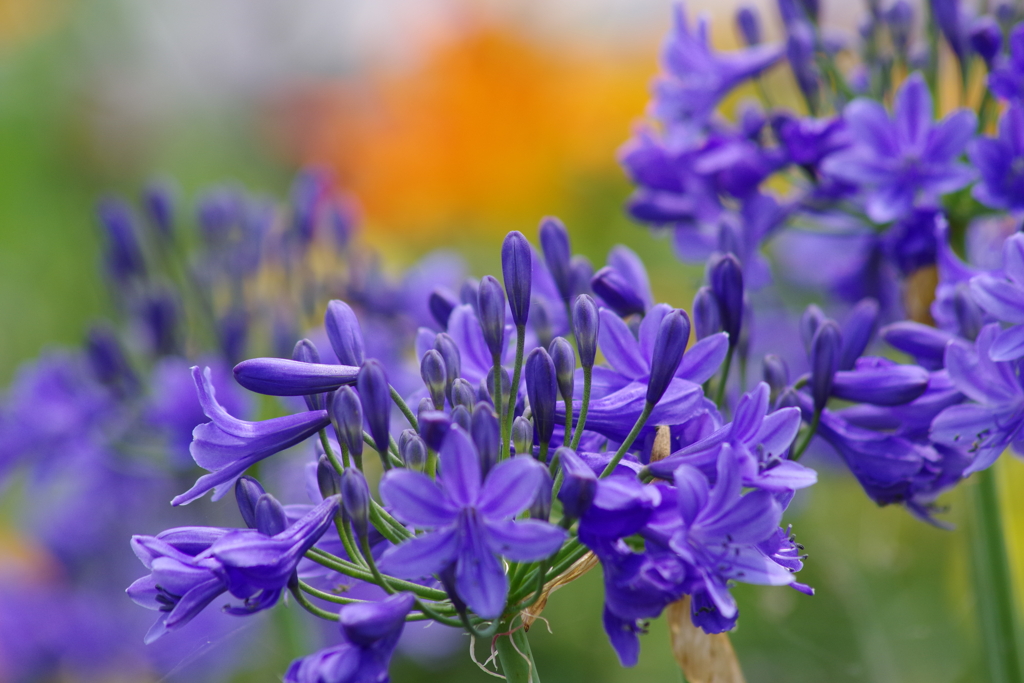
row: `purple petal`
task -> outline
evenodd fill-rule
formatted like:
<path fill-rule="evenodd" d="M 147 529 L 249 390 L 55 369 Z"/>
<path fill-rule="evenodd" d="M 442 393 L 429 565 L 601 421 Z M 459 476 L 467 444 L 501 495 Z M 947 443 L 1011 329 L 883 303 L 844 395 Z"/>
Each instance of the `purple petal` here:
<path fill-rule="evenodd" d="M 242 386 L 257 393 L 275 396 L 298 396 L 328 392 L 341 386 L 354 384 L 359 368 L 353 366 L 312 363 L 280 358 L 255 358 L 240 362 L 233 370 L 236 381 Z"/>
<path fill-rule="evenodd" d="M 607 262 L 627 280 L 641 297 L 648 308 L 654 303 L 647 272 L 643 262 L 637 254 L 623 245 L 616 245 L 609 253 Z"/>
<path fill-rule="evenodd" d="M 742 496 L 728 508 L 710 518 L 702 516 L 691 532 L 709 545 L 724 540 L 733 543 L 755 543 L 765 540 L 778 528 L 782 515 L 782 510 L 771 491 L 755 491 Z"/>
<path fill-rule="evenodd" d="M 928 387 L 929 374 L 923 367 L 907 365 L 886 364 L 878 367 L 836 372 L 833 380 L 832 395 L 845 400 L 888 406 L 905 404 L 921 396 Z"/>
<path fill-rule="evenodd" d="M 894 128 L 883 106 L 877 102 L 865 99 L 857 99 L 846 106 L 843 112 L 843 116 L 852 134 L 852 138 L 870 146 L 873 151 L 880 156 L 892 158 L 898 156 L 898 147 Z"/>
<path fill-rule="evenodd" d="M 965 109 L 959 109 L 946 117 L 929 133 L 925 152 L 922 156 L 922 160 L 928 162 L 947 163 L 962 154 L 965 148 L 974 136 L 977 126 L 977 117 L 973 111 Z"/>
<path fill-rule="evenodd" d="M 634 620 L 625 620 L 614 615 L 606 605 L 603 611 L 602 620 L 606 633 L 623 667 L 632 667 L 636 665 L 639 658 L 640 646 L 638 634 L 639 630 Z"/>
<path fill-rule="evenodd" d="M 380 494 L 386 505 L 393 509 L 393 514 L 402 521 L 421 528 L 430 528 L 451 525 L 460 511 L 448 499 L 438 485 L 429 477 L 423 473 L 405 469 L 396 469 L 386 473 L 380 484 Z"/>
<path fill-rule="evenodd" d="M 984 309 L 1004 322 L 1016 323 L 1024 323 L 1024 291 L 1005 280 L 986 275 L 980 275 L 970 279 L 971 291 L 978 304 Z"/>
<path fill-rule="evenodd" d="M 481 483 L 481 469 L 477 450 L 468 433 L 453 423 L 440 449 L 439 458 L 441 468 L 439 476 L 442 486 L 454 504 L 460 507 L 468 507 L 475 506 L 480 495 Z"/>
<path fill-rule="evenodd" d="M 728 556 L 732 567 L 729 573 L 730 578 L 750 584 L 779 586 L 792 584 L 795 576 L 790 571 L 776 563 L 754 547 L 738 548 Z"/>
<path fill-rule="evenodd" d="M 686 352 L 676 372 L 676 376 L 697 384 L 702 384 L 716 374 L 728 351 L 728 336 L 724 331 L 710 336 L 698 342 Z"/>
<path fill-rule="evenodd" d="M 567 537 L 567 532 L 562 528 L 537 520 L 504 521 L 485 521 L 488 545 L 493 553 L 517 562 L 535 562 L 549 557 L 559 549 Z"/>
<path fill-rule="evenodd" d="M 817 482 L 817 473 L 813 470 L 798 463 L 788 460 L 783 460 L 773 467 L 758 474 L 754 481 L 756 486 L 767 491 L 793 491 L 813 485 Z"/>
<path fill-rule="evenodd" d="M 672 311 L 672 307 L 665 304 L 658 304 L 650 309 L 645 315 L 640 324 L 639 333 L 639 345 L 642 358 L 649 363 L 653 355 L 656 340 L 661 323 L 664 317 Z"/>
<path fill-rule="evenodd" d="M 608 363 L 619 373 L 632 379 L 636 379 L 649 373 L 649 362 L 642 354 L 638 343 L 623 320 L 609 309 L 601 308 L 600 313 L 601 322 L 599 330 L 599 345 Z"/>
<path fill-rule="evenodd" d="M 488 545 L 485 530 L 475 518 L 466 518 L 461 525 L 461 537 L 458 551 L 455 582 L 458 595 L 468 606 L 482 618 L 491 619 L 499 617 L 504 609 L 508 590 L 508 581 L 501 564 Z"/>
<path fill-rule="evenodd" d="M 389 548 L 380 559 L 379 564 L 381 571 L 401 578 L 413 579 L 425 577 L 438 573 L 454 561 L 458 552 L 458 535 L 454 526 L 444 528 L 408 539 L 399 545 Z"/>
<path fill-rule="evenodd" d="M 674 479 L 677 490 L 679 510 L 684 523 L 688 527 L 693 524 L 699 512 L 706 507 L 709 495 L 709 486 L 707 477 L 699 470 L 688 465 L 682 465 L 675 470 Z"/>
<path fill-rule="evenodd" d="M 479 512 L 489 520 L 503 520 L 518 514 L 528 507 L 533 501 L 539 488 L 544 481 L 543 466 L 531 457 L 514 457 L 498 464 L 488 475 L 482 489 L 476 506 Z"/>
<path fill-rule="evenodd" d="M 918 72 L 906 79 L 896 94 L 893 116 L 897 134 L 901 144 L 919 151 L 923 151 L 926 138 L 932 127 L 932 99 L 924 79 Z"/>
<path fill-rule="evenodd" d="M 1003 270 L 1007 276 L 1016 284 L 1021 287 L 1024 287 L 1024 235 L 1016 233 L 1005 241 L 1003 249 Z"/>
<path fill-rule="evenodd" d="M 990 359 L 997 362 L 1014 361 L 1024 356 L 1024 325 L 1015 325 L 1001 331 L 994 340 L 989 350 Z"/>
<path fill-rule="evenodd" d="M 766 383 L 760 382 L 754 390 L 744 395 L 740 400 L 735 410 L 732 425 L 732 440 L 744 443 L 754 437 L 767 413 L 770 389 Z"/>
<path fill-rule="evenodd" d="M 770 414 L 762 421 L 760 429 L 754 438 L 753 443 L 760 444 L 766 458 L 781 457 L 792 444 L 799 430 L 801 422 L 800 410 L 795 407 L 787 407 Z"/>

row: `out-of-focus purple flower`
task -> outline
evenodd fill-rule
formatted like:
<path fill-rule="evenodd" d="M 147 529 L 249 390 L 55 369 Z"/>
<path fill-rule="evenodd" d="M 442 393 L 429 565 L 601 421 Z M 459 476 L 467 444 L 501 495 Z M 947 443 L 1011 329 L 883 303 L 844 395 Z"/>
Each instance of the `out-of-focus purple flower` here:
<path fill-rule="evenodd" d="M 948 342 L 955 338 L 953 334 L 931 326 L 911 321 L 902 321 L 886 326 L 880 330 L 881 337 L 895 348 L 913 357 L 918 364 L 928 369 L 934 370 L 942 368 L 945 349 Z"/>
<path fill-rule="evenodd" d="M 905 0 L 897 0 L 885 13 L 885 21 L 889 28 L 891 38 L 897 55 L 905 59 L 908 53 L 909 42 L 913 27 L 914 11 L 910 4 Z"/>
<path fill-rule="evenodd" d="M 107 237 L 105 259 L 108 272 L 116 283 L 123 284 L 131 279 L 143 277 L 147 270 L 134 219 L 130 209 L 124 202 L 115 198 L 109 197 L 101 201 L 97 209 L 98 217 Z"/>
<path fill-rule="evenodd" d="M 744 5 L 736 11 L 735 19 L 737 26 L 745 44 L 749 47 L 758 46 L 762 41 L 762 35 L 760 17 L 755 7 Z"/>
<path fill-rule="evenodd" d="M 772 116 L 772 127 L 786 151 L 787 155 L 792 162 L 802 166 L 814 168 L 828 155 L 849 145 L 851 141 L 849 133 L 842 118 L 821 118 L 801 117 L 785 112 Z"/>
<path fill-rule="evenodd" d="M 947 42 L 962 66 L 968 54 L 966 23 L 961 12 L 959 0 L 929 0 L 933 18 L 946 39 Z"/>
<path fill-rule="evenodd" d="M 550 353 L 555 369 L 555 374 L 561 398 L 565 401 L 571 402 L 574 394 L 575 382 L 576 359 L 575 352 L 570 342 L 563 337 L 556 337 L 550 345 Z"/>
<path fill-rule="evenodd" d="M 879 102 L 866 99 L 853 100 L 844 110 L 843 117 L 852 135 L 853 144 L 825 159 L 822 169 L 832 176 L 860 187 L 865 193 L 867 214 L 874 221 L 882 223 L 907 215 L 919 200 L 927 202 L 963 187 L 975 176 L 973 170 L 957 161 L 974 134 L 977 118 L 971 110 L 959 109 L 936 124 L 932 122 L 932 99 L 922 76 L 916 72 L 906 80 L 897 92 L 891 119 Z"/>
<path fill-rule="evenodd" d="M 404 628 L 406 616 L 412 608 L 415 597 L 410 593 L 399 593 L 379 601 L 348 605 L 340 608 L 339 623 L 342 639 L 341 643 L 292 662 L 284 678 L 284 683 L 383 683 L 389 680 L 388 669 L 391 657 Z"/>
<path fill-rule="evenodd" d="M 1024 356 L 1024 291 L 1024 234 L 1018 233 L 1005 240 L 1003 252 L 1003 277 L 987 274 L 978 275 L 971 279 L 971 294 L 980 307 L 996 319 L 1011 325 L 1007 328 L 1001 331 L 995 336 L 989 349 L 990 356 L 993 361 L 1013 361 Z"/>
<path fill-rule="evenodd" d="M 987 68 L 991 70 L 994 60 L 1001 50 L 1003 36 L 1002 30 L 995 19 L 986 15 L 976 19 L 972 22 L 969 32 L 969 41 L 972 48 L 984 61 Z"/>
<path fill-rule="evenodd" d="M 704 286 L 699 289 L 694 298 L 692 309 L 693 315 L 694 332 L 698 341 L 703 339 L 722 330 L 719 302 L 710 287 Z"/>
<path fill-rule="evenodd" d="M 338 498 L 329 498 L 311 510 L 293 525 L 271 537 L 256 530 L 238 530 L 198 527 L 171 529 L 155 536 L 136 536 L 132 538 L 132 549 L 151 573 L 132 584 L 126 592 L 136 603 L 163 613 L 145 637 L 148 643 L 168 632 L 183 626 L 225 591 L 246 602 L 244 607 L 227 609 L 234 614 L 247 614 L 274 606 L 303 555 L 320 537 L 329 526 L 339 503 Z"/>
<path fill-rule="evenodd" d="M 541 222 L 539 237 L 543 252 L 545 261 L 562 299 L 567 304 L 571 299 L 572 293 L 571 247 L 568 233 L 562 221 L 554 217 L 545 217 Z"/>
<path fill-rule="evenodd" d="M 655 114 L 664 122 L 686 121 L 701 124 L 707 120 L 721 99 L 743 81 L 762 72 L 776 63 L 782 57 L 782 49 L 774 45 L 761 45 L 727 53 L 716 53 L 710 46 L 708 22 L 704 18 L 698 19 L 696 30 L 691 32 L 683 5 L 678 4 L 675 11 L 673 29 L 663 50 L 662 61 L 667 73 L 656 82 Z"/>
<path fill-rule="evenodd" d="M 174 189 L 170 183 L 163 181 L 155 181 L 148 184 L 143 192 L 142 203 L 147 216 L 161 238 L 168 240 L 173 237 L 175 219 L 174 204 Z"/>
<path fill-rule="evenodd" d="M 902 274 L 906 276 L 920 268 L 934 264 L 937 256 L 936 227 L 942 213 L 934 208 L 915 208 L 907 215 L 893 224 L 883 238 L 883 247 L 891 262 L 895 264 Z"/>
<path fill-rule="evenodd" d="M 1009 40 L 1009 54 L 998 57 L 988 77 L 988 83 L 990 91 L 999 98 L 1008 101 L 1018 101 L 1024 99 L 1024 23 L 1020 23 L 1010 31 Z"/>
<path fill-rule="evenodd" d="M 455 577 L 454 584 L 458 598 L 484 619 L 497 618 L 504 608 L 508 590 L 508 580 L 497 557 L 523 562 L 538 561 L 549 556 L 558 549 L 566 537 L 565 530 L 537 520 L 512 520 L 533 502 L 543 478 L 534 459 L 517 457 L 501 462 L 484 478 L 481 473 L 479 456 L 470 436 L 459 427 L 451 427 L 440 449 L 440 474 L 437 484 L 424 474 L 407 470 L 391 470 L 381 481 L 381 495 L 397 517 L 414 526 L 433 531 L 415 537 L 387 551 L 379 563 L 382 570 L 400 577 L 417 578 L 439 573 L 454 564 Z"/>
<path fill-rule="evenodd" d="M 1002 116 L 999 122 L 998 136 L 994 138 L 980 137 L 974 140 L 968 149 L 969 158 L 979 171 L 980 180 L 972 189 L 973 196 L 988 207 L 1009 211 L 1019 211 L 1024 209 L 1024 103 L 1015 101 Z"/>
<path fill-rule="evenodd" d="M 224 495 L 247 468 L 263 459 L 299 443 L 329 424 L 330 420 L 326 411 L 313 411 L 257 422 L 244 421 L 231 416 L 216 399 L 212 376 L 209 369 L 202 370 L 197 366 L 192 368 L 192 375 L 196 385 L 203 411 L 211 421 L 195 427 L 190 451 L 197 464 L 211 472 L 199 478 L 190 490 L 174 498 L 171 504 L 180 505 L 192 502 L 212 489 L 215 501 Z"/>
<path fill-rule="evenodd" d="M 646 308 L 645 302 L 626 279 L 619 274 L 617 270 L 610 266 L 606 266 L 595 273 L 590 282 L 592 290 L 605 304 L 619 315 L 625 317 L 632 315 L 642 315 Z"/>
<path fill-rule="evenodd" d="M 819 79 L 820 74 L 815 59 L 815 34 L 813 26 L 805 20 L 801 19 L 787 24 L 786 56 L 796 81 L 812 114 L 817 112 L 820 86 Z"/>

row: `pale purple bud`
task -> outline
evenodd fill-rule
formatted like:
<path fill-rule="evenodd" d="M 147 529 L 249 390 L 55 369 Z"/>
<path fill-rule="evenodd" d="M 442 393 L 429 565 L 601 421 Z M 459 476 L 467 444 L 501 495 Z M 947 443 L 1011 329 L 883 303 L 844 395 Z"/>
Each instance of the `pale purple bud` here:
<path fill-rule="evenodd" d="M 502 271 L 509 303 L 514 323 L 518 327 L 525 326 L 529 316 L 532 282 L 532 251 L 528 241 L 523 234 L 517 231 L 511 231 L 506 237 L 502 246 Z"/>

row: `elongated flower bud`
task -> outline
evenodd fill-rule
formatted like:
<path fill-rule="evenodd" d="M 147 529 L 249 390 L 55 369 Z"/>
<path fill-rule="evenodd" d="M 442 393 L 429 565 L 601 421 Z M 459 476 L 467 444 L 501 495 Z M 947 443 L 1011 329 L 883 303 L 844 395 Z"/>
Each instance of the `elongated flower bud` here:
<path fill-rule="evenodd" d="M 451 421 L 456 424 L 467 432 L 469 432 L 471 428 L 471 414 L 467 408 L 463 406 L 456 406 L 451 412 Z"/>
<path fill-rule="evenodd" d="M 704 286 L 699 289 L 694 298 L 692 310 L 693 314 L 693 322 L 695 334 L 698 341 L 721 331 L 722 327 L 719 302 L 710 287 Z"/>
<path fill-rule="evenodd" d="M 839 366 L 839 370 L 848 370 L 854 367 L 856 360 L 863 354 L 875 331 L 879 313 L 879 304 L 875 299 L 865 298 L 856 305 L 847 318 L 842 328 L 842 346 Z"/>
<path fill-rule="evenodd" d="M 831 393 L 835 374 L 838 369 L 842 343 L 841 333 L 837 324 L 831 320 L 827 320 L 819 326 L 812 339 L 810 359 L 811 363 L 811 388 L 815 411 L 821 410 L 825 405 Z"/>
<path fill-rule="evenodd" d="M 719 311 L 722 327 L 729 336 L 729 344 L 735 346 L 739 341 L 739 336 L 742 322 L 744 289 L 742 269 L 737 259 L 730 253 L 718 259 L 713 265 L 710 274 L 710 286 L 719 304 Z"/>
<path fill-rule="evenodd" d="M 274 536 L 285 530 L 288 526 L 287 516 L 283 506 L 275 497 L 268 493 L 264 493 L 257 501 L 255 508 L 255 528 L 261 533 L 267 536 Z"/>
<path fill-rule="evenodd" d="M 452 402 L 453 406 L 463 406 L 470 410 L 477 402 L 477 394 L 470 383 L 466 379 L 459 378 L 454 381 L 452 388 Z"/>
<path fill-rule="evenodd" d="M 562 221 L 555 217 L 545 217 L 540 224 L 539 237 L 545 261 L 561 297 L 564 302 L 568 303 L 572 294 L 571 249 L 569 235 Z"/>
<path fill-rule="evenodd" d="M 553 482 L 547 468 L 540 465 L 538 469 L 542 472 L 542 481 L 540 486 L 538 487 L 535 499 L 528 508 L 528 513 L 531 518 L 543 521 L 548 521 L 551 515 L 552 501 L 552 490 Z"/>
<path fill-rule="evenodd" d="M 169 355 L 177 353 L 179 346 L 181 317 L 177 297 L 171 291 L 160 288 L 146 296 L 141 306 L 140 317 L 146 329 L 153 352 L 159 355 Z M 229 357 L 229 361 L 237 359 Z M 222 348 L 228 349 L 222 343 Z M 221 336 L 222 342 L 225 337 Z"/>
<path fill-rule="evenodd" d="M 406 429 L 401 433 L 398 444 L 400 456 L 408 468 L 412 469 L 421 470 L 427 459 L 427 446 L 423 439 L 413 429 Z"/>
<path fill-rule="evenodd" d="M 332 300 L 327 307 L 324 320 L 325 329 L 331 345 L 340 363 L 347 366 L 361 366 L 364 360 L 364 349 L 363 338 L 358 320 L 354 312 L 348 304 L 339 300 Z"/>
<path fill-rule="evenodd" d="M 318 364 L 301 362 L 283 358 L 254 358 L 237 363 L 233 371 L 236 381 L 243 387 L 257 393 L 275 396 L 300 396 L 331 391 L 341 386 L 355 383 L 359 368 L 342 365 Z"/>
<path fill-rule="evenodd" d="M 435 337 L 434 347 L 441 355 L 444 361 L 446 370 L 446 396 L 451 403 L 451 388 L 453 381 L 461 376 L 461 355 L 457 345 L 451 336 L 446 333 L 440 333 Z"/>
<path fill-rule="evenodd" d="M 571 344 L 564 337 L 557 337 L 551 342 L 550 353 L 555 369 L 556 379 L 561 397 L 570 406 L 573 398 L 576 362 L 575 352 Z"/>
<path fill-rule="evenodd" d="M 558 492 L 558 498 L 562 503 L 565 515 L 573 519 L 578 519 L 588 510 L 593 502 L 597 492 L 597 478 L 592 469 L 571 449 L 563 447 L 556 450 L 555 457 L 559 460 L 563 475 L 563 482 Z"/>
<path fill-rule="evenodd" d="M 169 183 L 157 181 L 149 183 L 143 191 L 142 202 L 146 214 L 155 231 L 161 238 L 168 240 L 173 237 L 174 225 L 174 191 Z"/>
<path fill-rule="evenodd" d="M 511 231 L 506 237 L 502 246 L 502 272 L 509 303 L 514 323 L 518 327 L 525 326 L 529 317 L 532 283 L 532 252 L 529 243 L 523 234 L 517 231 Z"/>
<path fill-rule="evenodd" d="M 500 284 L 493 276 L 485 276 L 480 283 L 478 303 L 479 318 L 485 341 L 492 356 L 499 356 L 504 352 L 505 330 L 505 294 Z"/>
<path fill-rule="evenodd" d="M 320 364 L 320 356 L 318 350 L 313 342 L 308 339 L 301 339 L 295 346 L 292 353 L 292 359 L 299 362 Z M 324 395 L 320 393 L 315 394 L 308 394 L 303 397 L 309 410 L 320 410 L 324 409 Z"/>
<path fill-rule="evenodd" d="M 754 7 L 746 5 L 739 8 L 735 18 L 737 26 L 745 44 L 749 47 L 759 45 L 762 41 L 762 35 L 759 15 Z"/>
<path fill-rule="evenodd" d="M 576 299 L 573 306 L 573 326 L 582 368 L 592 368 L 596 360 L 600 322 L 598 308 L 593 298 L 586 294 L 581 294 Z"/>
<path fill-rule="evenodd" d="M 966 283 L 960 283 L 954 291 L 953 300 L 954 313 L 962 336 L 971 340 L 976 339 L 985 323 L 985 314 L 972 295 Z"/>
<path fill-rule="evenodd" d="M 646 309 L 645 303 L 640 295 L 630 283 L 616 270 L 610 266 L 606 266 L 595 273 L 590 282 L 593 292 L 612 310 L 621 317 L 627 317 L 634 314 L 642 315 Z"/>
<path fill-rule="evenodd" d="M 107 198 L 100 202 L 96 210 L 107 239 L 106 244 L 105 263 L 108 273 L 115 283 L 123 284 L 131 279 L 144 276 L 146 271 L 144 256 L 138 238 L 134 218 L 130 209 L 121 199 Z"/>
<path fill-rule="evenodd" d="M 594 268 L 590 260 L 586 257 L 582 255 L 576 255 L 570 260 L 572 284 L 572 295 L 577 296 L 583 294 L 591 295 L 593 293 L 590 284 L 592 278 L 594 274 Z"/>
<path fill-rule="evenodd" d="M 431 349 L 426 352 L 421 360 L 420 370 L 422 380 L 427 388 L 435 408 L 440 409 L 444 408 L 447 373 L 442 356 L 438 351 Z"/>
<path fill-rule="evenodd" d="M 94 326 L 88 333 L 85 345 L 86 359 L 96 379 L 101 383 L 129 394 L 138 388 L 138 379 L 131 367 L 122 345 L 113 330 L 105 326 Z"/>
<path fill-rule="evenodd" d="M 448 321 L 452 312 L 460 303 L 457 297 L 448 289 L 443 287 L 439 287 L 432 292 L 428 300 L 428 306 L 432 316 L 442 329 L 447 329 Z"/>
<path fill-rule="evenodd" d="M 347 467 L 341 474 L 340 480 L 342 505 L 345 517 L 350 521 L 359 539 L 363 540 L 367 537 L 369 526 L 370 492 L 366 479 L 361 471 L 353 467 Z"/>
<path fill-rule="evenodd" d="M 969 31 L 969 39 L 971 46 L 976 53 L 981 56 L 985 63 L 987 68 L 991 69 L 995 57 L 999 54 L 1002 44 L 1002 31 L 994 18 L 987 16 L 981 16 L 974 21 Z"/>
<path fill-rule="evenodd" d="M 763 360 L 763 378 L 770 388 L 772 396 L 776 395 L 789 385 L 789 373 L 787 363 L 780 357 L 773 354 L 767 354 Z"/>
<path fill-rule="evenodd" d="M 532 454 L 534 439 L 534 433 L 532 421 L 528 418 L 520 416 L 514 419 L 511 431 L 511 439 L 515 449 L 516 455 L 525 455 Z"/>
<path fill-rule="evenodd" d="M 476 446 L 480 458 L 482 475 L 485 476 L 498 461 L 501 448 L 501 437 L 498 419 L 492 408 L 485 403 L 480 403 L 473 409 L 470 431 L 473 441 Z"/>
<path fill-rule="evenodd" d="M 551 315 L 547 304 L 543 298 L 535 298 L 531 305 L 531 314 L 530 321 L 537 336 L 538 345 L 547 348 L 550 344 L 553 337 L 553 330 L 551 320 Z"/>
<path fill-rule="evenodd" d="M 450 417 L 442 411 L 424 411 L 420 413 L 418 420 L 419 428 L 419 434 L 429 449 L 435 452 L 439 450 L 452 425 L 452 421 Z"/>
<path fill-rule="evenodd" d="M 340 479 L 338 473 L 330 461 L 326 454 L 320 456 L 318 460 L 316 473 L 319 492 L 324 499 L 340 493 Z"/>
<path fill-rule="evenodd" d="M 390 387 L 383 366 L 377 361 L 372 359 L 365 362 L 360 370 L 357 380 L 357 386 L 359 393 L 370 435 L 381 458 L 387 470 L 387 453 L 389 442 L 389 434 L 391 407 Z"/>
<path fill-rule="evenodd" d="M 557 396 L 557 385 L 554 365 L 547 351 L 542 348 L 536 348 L 529 355 L 525 364 L 525 377 L 528 396 L 539 443 L 549 443 L 553 433 L 555 424 L 555 412 Z"/>
<path fill-rule="evenodd" d="M 266 493 L 261 484 L 255 478 L 244 475 L 237 480 L 234 489 L 236 502 L 245 525 L 251 529 L 256 529 L 256 505 L 260 497 Z"/>
<path fill-rule="evenodd" d="M 907 54 L 913 21 L 913 8 L 904 0 L 898 0 L 885 12 L 885 18 L 896 53 L 900 56 L 905 58 Z"/>
<path fill-rule="evenodd" d="M 651 372 L 647 390 L 646 399 L 649 404 L 656 405 L 665 392 L 681 361 L 688 342 L 690 331 L 690 322 L 684 311 L 676 309 L 666 315 L 661 322 L 652 355 Z"/>
<path fill-rule="evenodd" d="M 811 342 L 819 326 L 828 319 L 822 310 L 816 304 L 810 304 L 801 317 L 799 324 L 800 335 L 805 348 L 809 353 L 811 346 Z"/>
<path fill-rule="evenodd" d="M 352 388 L 346 386 L 337 390 L 329 403 L 329 412 L 333 426 L 340 442 L 344 444 L 356 463 L 360 463 L 363 450 L 363 428 L 362 405 L 359 397 Z"/>
<path fill-rule="evenodd" d="M 503 410 L 508 406 L 511 393 L 511 379 L 507 371 L 502 368 L 499 374 L 500 377 L 501 403 Z M 486 382 L 487 389 L 492 399 L 492 403 L 496 404 L 493 398 L 497 395 L 496 390 L 494 367 L 487 373 Z"/>

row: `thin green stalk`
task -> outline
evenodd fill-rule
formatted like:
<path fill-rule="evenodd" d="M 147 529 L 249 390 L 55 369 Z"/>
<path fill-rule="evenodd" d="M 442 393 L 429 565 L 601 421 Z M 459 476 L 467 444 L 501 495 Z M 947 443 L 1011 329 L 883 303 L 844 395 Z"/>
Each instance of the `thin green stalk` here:
<path fill-rule="evenodd" d="M 503 619 L 500 623 L 499 630 L 500 634 L 494 643 L 503 672 L 508 683 L 540 683 L 540 679 L 525 630 L 522 626 L 514 629 L 510 619 Z"/>
<path fill-rule="evenodd" d="M 374 578 L 375 582 L 388 594 L 394 594 L 396 591 L 380 572 L 373 557 L 368 537 L 364 536 L 360 541 L 360 545 L 363 557 L 369 568 Z"/>
<path fill-rule="evenodd" d="M 550 446 L 549 447 L 549 442 L 545 441 L 540 443 L 539 447 L 538 460 L 542 463 L 547 463 L 548 454 Z"/>
<path fill-rule="evenodd" d="M 975 475 L 976 483 L 971 489 L 973 509 L 971 528 L 971 540 L 975 595 L 981 630 L 981 640 L 984 648 L 989 675 L 987 679 L 993 683 L 1022 683 L 1024 676 L 1022 669 L 1020 627 L 1018 620 L 1000 510 L 995 468 L 990 468 Z"/>
<path fill-rule="evenodd" d="M 735 345 L 730 343 L 724 363 L 720 382 L 714 399 L 717 407 L 721 410 L 724 397 L 735 349 Z"/>
<path fill-rule="evenodd" d="M 388 540 L 395 544 L 398 544 L 406 540 L 414 535 L 396 520 L 381 506 L 376 501 L 371 499 L 370 514 L 370 521 Z"/>
<path fill-rule="evenodd" d="M 499 417 L 500 423 L 500 436 L 502 447 L 502 452 L 504 452 L 506 441 L 509 437 L 504 428 L 503 411 L 503 395 L 501 379 L 503 370 L 501 362 L 501 353 L 494 353 L 492 357 L 493 385 L 492 392 L 492 397 L 495 408 L 495 412 Z"/>
<path fill-rule="evenodd" d="M 340 475 L 343 471 L 343 469 L 349 467 L 349 460 L 346 448 L 342 445 L 344 463 L 339 462 L 331 446 L 325 429 L 320 429 L 319 434 L 321 444 L 329 460 L 336 471 Z"/>
<path fill-rule="evenodd" d="M 563 446 L 567 446 L 570 444 L 572 437 L 572 422 L 573 414 L 571 397 L 567 400 L 563 400 L 563 404 L 566 415 L 565 420 L 563 442 Z"/>
<path fill-rule="evenodd" d="M 306 553 L 306 557 L 326 567 L 355 578 L 368 582 L 374 582 L 374 576 L 368 571 L 362 570 L 351 563 L 316 548 L 313 548 Z M 426 599 L 434 601 L 441 601 L 449 599 L 444 591 L 429 588 L 394 577 L 386 577 L 389 583 L 394 587 L 404 591 L 408 591 Z"/>
<path fill-rule="evenodd" d="M 316 588 L 303 581 L 299 580 L 299 588 L 303 591 L 319 599 L 336 604 L 345 604 L 364 603 L 369 601 L 351 598 L 347 598 L 323 591 Z"/>
<path fill-rule="evenodd" d="M 798 447 L 792 452 L 791 460 L 796 461 L 800 459 L 808 447 L 815 434 L 820 423 L 821 415 L 821 410 L 816 410 L 813 416 L 812 421 L 807 430 L 804 439 Z"/>
<path fill-rule="evenodd" d="M 303 594 L 298 585 L 292 585 L 291 592 L 296 600 L 305 610 L 322 619 L 338 622 L 340 618 L 338 614 L 323 609 L 314 604 Z"/>
<path fill-rule="evenodd" d="M 415 415 L 404 400 L 393 386 L 389 386 L 391 397 L 393 401 L 399 408 L 413 429 L 418 431 L 418 422 Z"/>
<path fill-rule="evenodd" d="M 633 443 L 646 423 L 655 405 L 649 402 L 645 402 L 645 406 L 632 429 L 620 446 L 618 450 L 602 472 L 599 478 L 604 478 L 610 475 Z"/>
<path fill-rule="evenodd" d="M 593 367 L 583 367 L 584 381 L 583 397 L 581 407 L 581 413 L 573 434 L 571 445 L 572 450 L 577 449 L 582 436 L 587 417 L 590 400 L 592 385 L 592 373 Z"/>
<path fill-rule="evenodd" d="M 518 325 L 517 331 L 515 360 L 509 395 L 509 404 L 506 408 L 502 428 L 502 459 L 510 458 L 511 448 L 511 427 L 523 364 L 526 330 L 525 325 Z M 499 417 L 502 412 L 498 412 Z"/>

